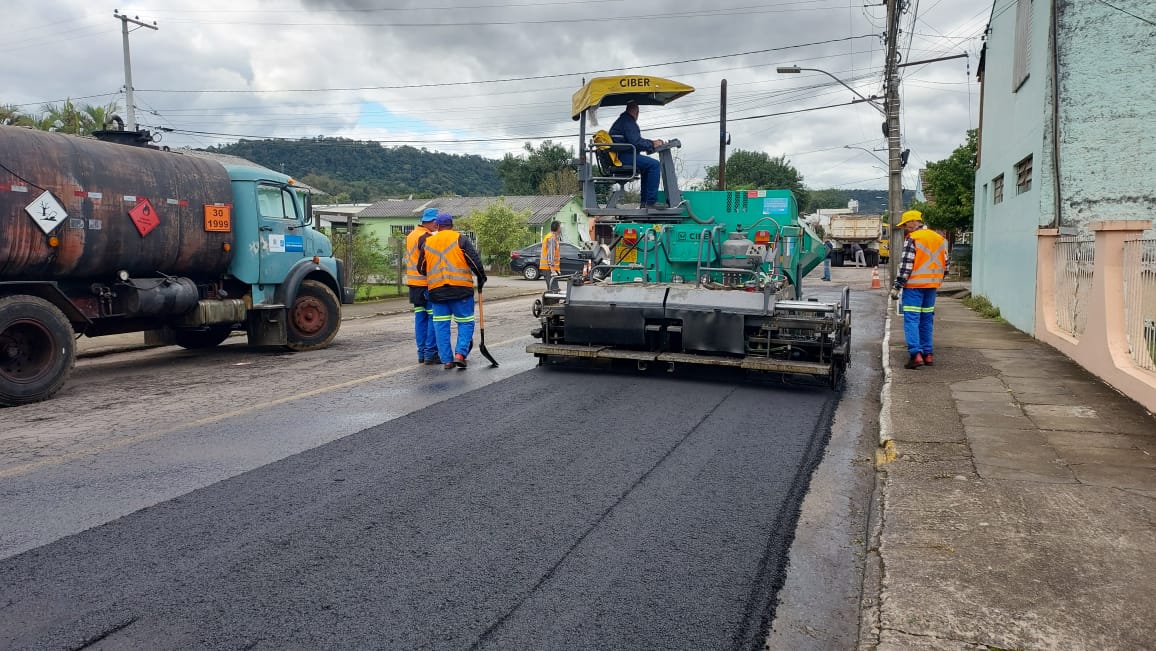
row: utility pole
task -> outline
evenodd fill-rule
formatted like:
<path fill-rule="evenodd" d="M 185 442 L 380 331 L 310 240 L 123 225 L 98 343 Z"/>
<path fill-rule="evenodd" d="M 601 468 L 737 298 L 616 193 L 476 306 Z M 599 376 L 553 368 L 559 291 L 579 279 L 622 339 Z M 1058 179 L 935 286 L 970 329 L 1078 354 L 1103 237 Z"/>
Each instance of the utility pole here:
<path fill-rule="evenodd" d="M 721 80 L 720 125 L 719 157 L 718 180 L 718 190 L 722 191 L 726 189 L 725 171 L 726 163 L 726 148 L 729 143 L 729 138 L 727 134 L 726 127 L 727 89 L 727 79 Z"/>
<path fill-rule="evenodd" d="M 888 141 L 889 195 L 888 204 L 889 208 L 890 254 L 888 268 L 888 283 L 893 282 L 897 274 L 898 258 L 902 249 L 903 240 L 898 232 L 897 223 L 903 210 L 902 167 L 900 146 L 898 56 L 898 33 L 903 0 L 886 0 L 887 20 L 886 43 L 886 57 L 885 130 Z"/>
<path fill-rule="evenodd" d="M 114 10 L 114 17 L 122 21 L 123 52 L 124 56 L 127 129 L 131 131 L 137 131 L 133 93 L 133 85 L 131 73 L 131 65 L 129 43 L 129 23 L 154 30 L 158 29 L 155 22 L 148 24 L 139 20 L 139 16 L 129 17 Z"/>

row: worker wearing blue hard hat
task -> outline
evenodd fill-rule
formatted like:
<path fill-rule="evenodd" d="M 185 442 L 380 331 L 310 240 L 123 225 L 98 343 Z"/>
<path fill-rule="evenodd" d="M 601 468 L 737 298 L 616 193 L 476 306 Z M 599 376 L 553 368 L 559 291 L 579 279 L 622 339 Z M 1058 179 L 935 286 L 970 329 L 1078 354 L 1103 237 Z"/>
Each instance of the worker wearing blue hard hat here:
<path fill-rule="evenodd" d="M 406 237 L 407 268 L 406 283 L 409 289 L 409 298 L 414 310 L 415 338 L 419 364 L 423 363 L 432 365 L 441 363 L 438 351 L 436 336 L 428 295 L 428 282 L 426 276 L 418 268 L 424 246 L 429 237 L 437 231 L 436 219 L 439 211 L 435 208 L 428 208 L 423 212 L 418 224 Z"/>
<path fill-rule="evenodd" d="M 439 230 L 427 239 L 419 263 L 419 269 L 427 279 L 432 315 L 440 358 L 445 369 L 465 369 L 472 344 L 474 329 L 474 276 L 478 292 L 482 291 L 487 278 L 480 255 L 470 239 L 453 229 L 453 216 L 440 211 L 435 219 Z M 451 322 L 457 325 L 456 343 L 451 337 Z"/>

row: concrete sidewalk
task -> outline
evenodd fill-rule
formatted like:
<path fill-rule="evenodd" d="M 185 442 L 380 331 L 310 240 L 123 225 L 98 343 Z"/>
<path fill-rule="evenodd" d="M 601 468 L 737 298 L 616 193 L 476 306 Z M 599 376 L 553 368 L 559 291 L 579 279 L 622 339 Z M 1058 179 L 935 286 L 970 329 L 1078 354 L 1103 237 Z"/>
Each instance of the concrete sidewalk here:
<path fill-rule="evenodd" d="M 891 316 L 889 351 L 890 381 L 884 391 L 883 435 L 894 439 L 880 456 L 874 549 L 881 563 L 878 584 L 865 590 L 863 649 L 1156 649 L 1156 447 L 1156 418 L 1107 386 L 1063 355 L 1007 325 L 976 315 L 958 300 L 940 296 L 936 311 L 935 366 L 908 370 L 901 317 Z"/>
<path fill-rule="evenodd" d="M 145 344 L 143 333 L 129 333 L 97 337 L 80 337 L 77 341 L 77 358 L 99 356 L 152 347 Z M 517 277 L 492 276 L 485 288 L 484 295 L 487 302 L 523 296 L 541 294 L 545 286 L 542 281 L 527 281 Z M 365 302 L 342 306 L 342 320 L 358 319 L 412 312 L 412 307 L 405 296 L 384 300 Z M 235 332 L 232 336 L 239 337 L 245 336 L 243 332 Z"/>

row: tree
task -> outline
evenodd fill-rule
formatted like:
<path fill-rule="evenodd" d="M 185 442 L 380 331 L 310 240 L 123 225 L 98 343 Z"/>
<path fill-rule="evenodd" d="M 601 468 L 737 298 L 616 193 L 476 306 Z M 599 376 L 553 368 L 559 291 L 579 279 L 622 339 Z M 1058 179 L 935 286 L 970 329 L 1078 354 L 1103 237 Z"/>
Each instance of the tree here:
<path fill-rule="evenodd" d="M 350 280 L 356 292 L 367 289 L 371 276 L 377 276 L 388 282 L 388 273 L 390 269 L 390 254 L 382 246 L 379 238 L 371 231 L 364 229 L 355 229 L 352 244 L 352 256 L 346 255 L 349 245 L 348 232 L 334 233 L 331 239 L 334 257 L 349 261 L 351 267 Z"/>
<path fill-rule="evenodd" d="M 573 187 L 575 192 L 577 187 L 576 177 L 570 166 L 574 157 L 572 149 L 546 139 L 536 150 L 530 143 L 525 143 L 523 155 L 506 154 L 497 166 L 498 175 L 501 180 L 503 195 L 567 194 L 566 188 L 570 187 L 569 179 L 573 179 Z"/>
<path fill-rule="evenodd" d="M 958 147 L 945 159 L 928 164 L 923 175 L 927 201 L 913 203 L 912 208 L 923 212 L 923 221 L 931 228 L 947 232 L 949 240 L 953 242 L 958 232 L 971 230 L 973 222 L 975 167 L 977 147 L 977 130 L 968 130 L 965 144 Z"/>
<path fill-rule="evenodd" d="M 736 149 L 728 156 L 726 166 L 726 190 L 761 189 L 787 189 L 794 193 L 798 205 L 802 207 L 808 205 L 808 193 L 803 184 L 803 177 L 790 163 L 784 154 L 774 158 L 764 152 L 749 151 Z M 708 165 L 705 170 L 706 176 L 702 186 L 705 190 L 718 188 L 718 165 Z"/>
<path fill-rule="evenodd" d="M 474 211 L 460 221 L 461 230 L 473 232 L 477 239 L 477 243 L 484 262 L 491 267 L 498 261 L 508 261 L 509 252 L 522 247 L 532 242 L 533 237 L 526 225 L 531 211 L 515 211 L 502 197 L 479 211 Z"/>
<path fill-rule="evenodd" d="M 813 213 L 821 209 L 842 208 L 846 208 L 849 200 L 849 195 L 847 191 L 839 189 L 832 188 L 828 189 L 809 190 L 807 204 L 804 206 L 800 204 L 800 212 L 807 213 Z"/>

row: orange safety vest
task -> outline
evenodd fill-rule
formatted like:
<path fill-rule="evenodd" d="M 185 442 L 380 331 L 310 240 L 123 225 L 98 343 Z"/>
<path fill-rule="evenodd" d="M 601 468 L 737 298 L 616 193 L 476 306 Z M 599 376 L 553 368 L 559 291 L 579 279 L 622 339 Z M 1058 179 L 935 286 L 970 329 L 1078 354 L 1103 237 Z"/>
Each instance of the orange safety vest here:
<path fill-rule="evenodd" d="M 427 278 L 421 274 L 418 269 L 419 259 L 419 250 L 422 238 L 432 235 L 432 231 L 428 230 L 424 226 L 418 225 L 406 236 L 407 264 L 406 284 L 413 287 L 427 287 Z"/>
<path fill-rule="evenodd" d="M 440 230 L 425 240 L 425 254 L 428 288 L 432 290 L 445 286 L 473 287 L 473 277 L 464 252 L 459 245 L 461 233 L 448 229 Z"/>
<path fill-rule="evenodd" d="M 543 240 L 539 263 L 540 270 L 545 271 L 560 272 L 560 243 L 556 234 L 552 231 L 547 234 Z"/>
<path fill-rule="evenodd" d="M 940 287 L 945 273 L 947 260 L 947 241 L 937 233 L 927 228 L 923 228 L 914 231 L 907 236 L 915 242 L 915 258 L 911 273 L 905 285 L 909 288 L 936 288 Z"/>

